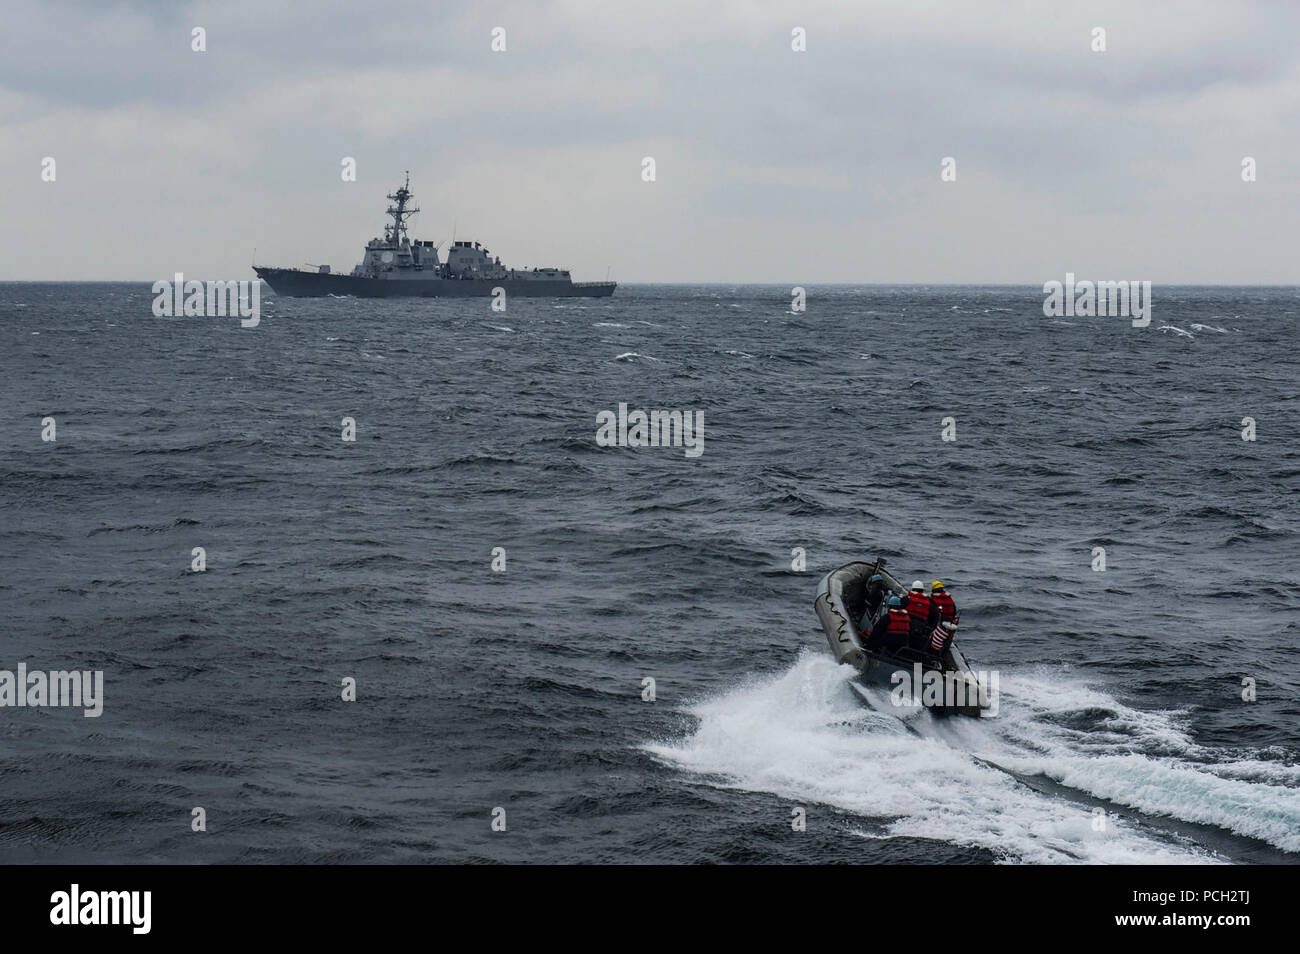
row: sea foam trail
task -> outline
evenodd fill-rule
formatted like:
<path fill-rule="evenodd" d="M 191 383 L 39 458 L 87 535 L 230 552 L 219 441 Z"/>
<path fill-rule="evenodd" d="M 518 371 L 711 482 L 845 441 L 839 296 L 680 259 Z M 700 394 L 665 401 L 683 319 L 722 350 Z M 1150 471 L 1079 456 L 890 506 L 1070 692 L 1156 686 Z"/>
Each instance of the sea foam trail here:
<path fill-rule="evenodd" d="M 1069 683 L 1047 669 L 1002 675 L 1004 707 L 997 720 L 981 720 L 978 729 L 993 728 L 995 734 L 967 733 L 965 741 L 973 751 L 1010 770 L 1026 774 L 1041 774 L 1076 790 L 1154 815 L 1166 815 L 1189 822 L 1214 826 L 1264 841 L 1288 852 L 1300 852 L 1300 769 L 1291 764 L 1247 759 L 1195 743 L 1179 724 L 1180 713 L 1132 710 L 1096 689 Z"/>
<path fill-rule="evenodd" d="M 816 802 L 881 820 L 880 837 L 911 836 L 987 848 L 1009 861 L 1040 863 L 1202 863 L 1221 859 L 1198 849 L 1161 841 L 1118 820 L 1109 819 L 1105 831 L 1094 831 L 1091 808 L 1035 792 L 977 758 L 957 740 L 923 732 L 938 724 L 926 714 L 920 738 L 892 714 L 874 711 L 856 698 L 847 683 L 854 673 L 822 656 L 807 651 L 784 673 L 750 680 L 739 688 L 696 705 L 690 710 L 700 721 L 695 733 L 677 741 L 646 746 L 653 755 L 668 764 L 706 776 L 722 787 L 768 792 L 799 803 Z M 979 731 L 996 720 L 981 720 L 970 725 Z"/>

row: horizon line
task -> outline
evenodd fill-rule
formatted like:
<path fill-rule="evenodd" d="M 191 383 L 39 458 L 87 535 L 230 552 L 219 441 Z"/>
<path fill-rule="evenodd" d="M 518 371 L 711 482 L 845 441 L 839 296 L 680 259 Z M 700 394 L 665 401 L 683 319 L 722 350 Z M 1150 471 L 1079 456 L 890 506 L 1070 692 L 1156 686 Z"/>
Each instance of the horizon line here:
<path fill-rule="evenodd" d="M 839 286 L 843 287 L 870 286 L 878 287 L 915 286 L 1004 288 L 1041 288 L 1044 282 L 1004 281 L 942 281 L 920 280 L 866 281 L 812 281 L 782 282 L 737 280 L 685 281 L 664 280 L 640 281 L 610 279 L 619 286 L 695 286 L 706 287 L 736 285 L 781 288 L 790 288 L 798 286 Z M 1150 281 L 1151 286 L 1210 288 L 1300 288 L 1300 282 L 1211 282 L 1163 281 L 1140 279 L 1127 281 Z M 0 285 L 17 284 L 121 284 L 125 285 L 146 284 L 173 280 L 170 276 L 165 278 L 120 279 L 0 279 Z M 192 279 L 199 281 L 232 281 L 232 279 Z M 258 281 L 265 283 L 265 279 L 252 278 L 233 280 Z M 1082 281 L 1111 281 L 1114 279 L 1082 279 Z M 1058 281 L 1053 277 L 1046 281 Z"/>

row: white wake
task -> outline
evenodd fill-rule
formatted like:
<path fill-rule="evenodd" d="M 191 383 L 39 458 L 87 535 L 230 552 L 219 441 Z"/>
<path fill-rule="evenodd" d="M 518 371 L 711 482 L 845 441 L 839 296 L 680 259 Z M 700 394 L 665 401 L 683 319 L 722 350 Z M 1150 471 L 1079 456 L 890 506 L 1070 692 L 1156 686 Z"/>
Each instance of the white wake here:
<path fill-rule="evenodd" d="M 1296 767 L 1267 761 L 1215 759 L 1178 728 L 1178 713 L 1138 711 L 1050 670 L 1001 674 L 1000 710 L 996 718 L 937 720 L 922 712 L 905 724 L 890 711 L 874 711 L 857 698 L 847 684 L 854 673 L 809 650 L 785 673 L 752 679 L 738 688 L 690 708 L 699 728 L 686 738 L 645 746 L 657 758 L 719 786 L 772 793 L 797 804 L 820 803 L 865 816 L 868 837 L 919 837 L 988 849 L 1007 861 L 1037 863 L 1203 863 L 1227 860 L 1179 835 L 1160 832 L 1158 818 L 1142 825 L 1115 805 L 1215 826 L 1257 838 L 1289 851 L 1300 851 L 1300 795 Z M 1093 806 L 1031 789 L 994 765 L 1028 776 L 1041 776 L 1113 804 L 1102 825 Z M 886 692 L 878 700 L 889 710 Z"/>

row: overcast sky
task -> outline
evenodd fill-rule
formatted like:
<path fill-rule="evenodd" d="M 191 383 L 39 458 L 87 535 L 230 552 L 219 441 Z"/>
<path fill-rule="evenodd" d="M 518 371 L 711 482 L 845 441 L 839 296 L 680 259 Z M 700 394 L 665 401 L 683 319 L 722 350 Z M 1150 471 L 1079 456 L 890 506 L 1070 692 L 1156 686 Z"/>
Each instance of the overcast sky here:
<path fill-rule="evenodd" d="M 1041 283 L 1073 271 L 1082 278 L 1208 283 L 1300 283 L 1300 2 L 971 0 L 880 2 L 403 2 L 232 0 L 204 3 L 4 0 L 0 27 L 0 280 L 251 278 L 250 264 L 321 263 L 349 271 L 384 221 L 385 198 L 408 168 L 421 209 L 412 237 L 478 239 L 510 266 L 568 265 L 581 280 L 676 281 Z M 341 181 L 342 158 L 356 158 L 357 182 Z M 658 181 L 642 182 L 642 157 L 654 156 Z M 956 158 L 956 182 L 941 182 L 941 160 Z M 1105 28 L 1107 52 L 1091 52 L 1093 27 Z M 1258 181 L 1242 182 L 1244 156 L 1256 158 Z M 207 52 L 191 51 L 193 27 L 206 29 Z M 41 181 L 42 158 L 55 157 L 57 181 Z M 492 28 L 505 28 L 507 52 L 491 51 Z M 807 52 L 791 50 L 793 28 L 806 29 Z"/>

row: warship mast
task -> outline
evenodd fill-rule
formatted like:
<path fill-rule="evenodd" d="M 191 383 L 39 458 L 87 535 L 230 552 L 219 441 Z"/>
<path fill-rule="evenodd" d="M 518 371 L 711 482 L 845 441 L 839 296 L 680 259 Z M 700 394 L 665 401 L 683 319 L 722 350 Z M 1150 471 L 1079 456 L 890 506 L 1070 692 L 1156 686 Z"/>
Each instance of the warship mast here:
<path fill-rule="evenodd" d="M 395 192 L 385 197 L 397 204 L 388 206 L 387 212 L 393 219 L 393 224 L 385 226 L 385 240 L 396 248 L 406 237 L 407 229 L 406 219 L 410 216 L 421 211 L 416 207 L 407 208 L 407 202 L 413 199 L 409 189 L 409 170 L 407 170 L 405 184 Z"/>

